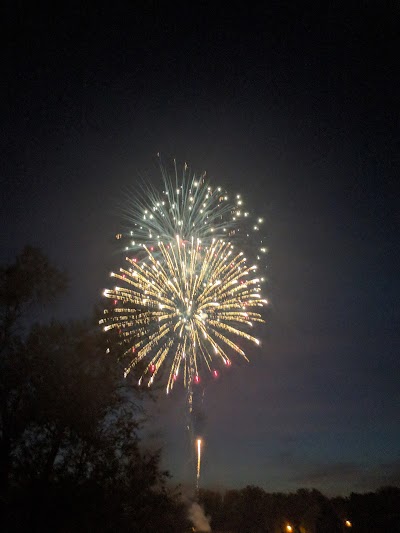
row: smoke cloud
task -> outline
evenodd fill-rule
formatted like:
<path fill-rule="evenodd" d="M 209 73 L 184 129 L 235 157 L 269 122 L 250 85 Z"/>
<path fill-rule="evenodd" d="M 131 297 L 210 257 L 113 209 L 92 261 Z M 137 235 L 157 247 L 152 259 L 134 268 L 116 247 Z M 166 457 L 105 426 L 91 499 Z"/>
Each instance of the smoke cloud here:
<path fill-rule="evenodd" d="M 190 505 L 188 513 L 189 518 L 198 532 L 211 532 L 210 518 L 205 516 L 203 508 L 197 503 L 195 502 Z"/>

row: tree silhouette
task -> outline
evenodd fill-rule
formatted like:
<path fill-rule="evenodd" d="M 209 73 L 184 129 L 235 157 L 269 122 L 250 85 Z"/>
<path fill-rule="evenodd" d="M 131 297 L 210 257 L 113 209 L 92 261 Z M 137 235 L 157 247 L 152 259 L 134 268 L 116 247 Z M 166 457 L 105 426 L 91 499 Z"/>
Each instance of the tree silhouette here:
<path fill-rule="evenodd" d="M 14 444 L 25 427 L 27 410 L 25 404 L 26 398 L 19 388 L 19 375 L 27 370 L 18 356 L 23 343 L 22 337 L 23 323 L 37 306 L 44 306 L 53 300 L 67 287 L 66 275 L 50 264 L 48 260 L 39 249 L 27 246 L 16 259 L 14 263 L 0 268 L 0 421 L 0 496 L 7 487 L 10 467 L 10 455 Z"/>
<path fill-rule="evenodd" d="M 1 432 L 0 463 L 2 467 L 2 483 L 0 497 L 0 530 L 18 531 L 144 531 L 185 531 L 187 526 L 183 508 L 177 494 L 167 488 L 168 474 L 159 469 L 159 452 L 147 453 L 139 440 L 139 429 L 144 418 L 140 408 L 140 396 L 138 391 L 121 379 L 123 374 L 117 344 L 98 329 L 96 321 L 78 322 L 63 324 L 54 321 L 46 325 L 32 325 L 27 335 L 22 335 L 22 323 L 35 304 L 42 304 L 52 299 L 64 287 L 64 277 L 36 250 L 27 248 L 13 266 L 1 269 L 2 340 L 0 384 Z"/>

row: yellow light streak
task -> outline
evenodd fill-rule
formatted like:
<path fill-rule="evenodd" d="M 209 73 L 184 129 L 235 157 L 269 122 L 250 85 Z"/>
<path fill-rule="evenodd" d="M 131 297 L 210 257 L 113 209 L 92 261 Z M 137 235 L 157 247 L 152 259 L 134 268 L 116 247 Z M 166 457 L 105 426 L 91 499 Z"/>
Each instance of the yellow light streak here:
<path fill-rule="evenodd" d="M 201 468 L 201 450 L 202 440 L 203 439 L 199 438 L 196 440 L 197 452 L 197 460 L 196 479 L 196 484 L 197 492 L 199 489 L 200 474 Z"/>

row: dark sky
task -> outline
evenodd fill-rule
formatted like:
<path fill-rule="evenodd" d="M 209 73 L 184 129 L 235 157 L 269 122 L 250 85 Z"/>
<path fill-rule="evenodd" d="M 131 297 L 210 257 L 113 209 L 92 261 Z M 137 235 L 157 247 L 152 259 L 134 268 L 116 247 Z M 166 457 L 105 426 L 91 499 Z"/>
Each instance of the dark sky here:
<path fill-rule="evenodd" d="M 108 271 L 122 261 L 113 238 L 123 223 L 116 207 L 143 177 L 158 183 L 157 152 L 207 172 L 212 182 L 242 193 L 255 212 L 264 215 L 269 249 L 267 294 L 271 303 L 261 349 L 253 352 L 251 365 L 234 365 L 218 382 L 207 387 L 205 398 L 207 421 L 203 485 L 233 488 L 255 483 L 273 491 L 313 486 L 329 493 L 346 493 L 400 483 L 399 226 L 399 9 L 397 2 L 334 2 L 321 8 L 298 2 L 260 2 L 260 7 L 231 3 L 230 7 L 166 3 L 161 9 L 152 2 L 116 2 L 105 7 L 57 7 L 44 11 L 4 2 L 1 18 L 7 45 L 2 51 L 1 118 L 1 261 L 10 261 L 25 243 L 39 245 L 71 278 L 71 289 L 55 311 L 62 318 L 87 316 L 108 281 Z M 161 399 L 153 423 L 165 443 L 165 462 L 177 481 L 184 478 L 185 461 L 182 394 Z"/>

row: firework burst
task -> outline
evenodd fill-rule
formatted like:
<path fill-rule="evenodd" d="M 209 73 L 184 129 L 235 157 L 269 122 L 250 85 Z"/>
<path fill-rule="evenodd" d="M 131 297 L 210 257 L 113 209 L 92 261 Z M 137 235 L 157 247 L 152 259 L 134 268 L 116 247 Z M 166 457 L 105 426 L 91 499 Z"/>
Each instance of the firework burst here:
<path fill-rule="evenodd" d="M 191 175 L 185 163 L 180 177 L 175 164 L 172 175 L 161 165 L 164 188 L 162 192 L 148 184 L 135 190 L 131 201 L 126 204 L 122 210 L 129 227 L 128 231 L 117 235 L 117 239 L 123 239 L 126 251 L 139 252 L 144 245 L 150 248 L 157 248 L 159 242 L 169 243 L 179 235 L 182 240 L 201 239 L 203 245 L 210 245 L 214 239 L 232 240 L 244 247 L 247 239 L 251 241 L 252 250 L 256 241 L 258 261 L 267 251 L 259 232 L 263 222 L 262 217 L 255 218 L 246 209 L 241 194 L 231 195 L 220 186 L 213 188 L 207 183 L 205 173 L 199 176 Z M 254 239 L 255 234 L 258 238 Z"/>
<path fill-rule="evenodd" d="M 257 308 L 267 303 L 261 296 L 260 280 L 256 275 L 257 265 L 249 267 L 242 252 L 236 252 L 232 244 L 217 240 L 209 247 L 203 247 L 199 240 L 182 241 L 178 235 L 174 241 L 168 244 L 158 243 L 157 255 L 145 247 L 147 258 L 140 262 L 127 258 L 129 266 L 118 273 L 112 273 L 113 277 L 123 282 L 124 286 L 105 291 L 105 296 L 113 300 L 114 307 L 102 321 L 105 331 L 116 327 L 121 333 L 121 337 L 127 348 L 126 353 L 132 353 L 132 361 L 126 370 L 126 374 L 145 359 L 147 363 L 139 382 L 147 375 L 151 384 L 162 366 L 168 367 L 167 393 L 172 387 L 182 371 L 185 386 L 199 382 L 202 370 L 206 369 L 217 378 L 220 364 L 231 365 L 230 353 L 235 352 L 247 360 L 244 349 L 232 337 L 241 338 L 259 344 L 259 340 L 247 332 L 255 322 L 264 322 Z"/>
<path fill-rule="evenodd" d="M 188 178 L 186 164 L 180 185 L 175 171 L 175 181 L 163 170 L 165 191 L 160 196 L 155 189 L 148 189 L 146 196 L 138 198 L 128 217 L 133 230 L 128 233 L 130 241 L 126 249 L 129 253 L 126 267 L 110 275 L 122 285 L 104 291 L 104 295 L 113 302 L 101 322 L 105 330 L 116 329 L 131 361 L 125 372 L 125 376 L 137 366 L 139 370 L 139 384 L 146 383 L 150 386 L 162 370 L 167 370 L 166 389 L 168 394 L 181 375 L 185 386 L 192 391 L 192 385 L 200 382 L 202 375 L 205 371 L 218 378 L 220 366 L 230 365 L 233 354 L 248 360 L 241 341 L 259 344 L 259 340 L 249 332 L 255 323 L 264 321 L 259 311 L 267 302 L 261 295 L 262 278 L 257 274 L 258 262 L 249 266 L 241 245 L 244 236 L 250 238 L 250 226 L 257 233 L 261 222 L 247 224 L 251 218 L 242 208 L 244 202 L 239 194 L 231 204 L 227 193 L 220 188 L 213 189 L 205 182 L 205 176 Z M 260 241 L 257 250 L 257 260 L 265 249 Z"/>

